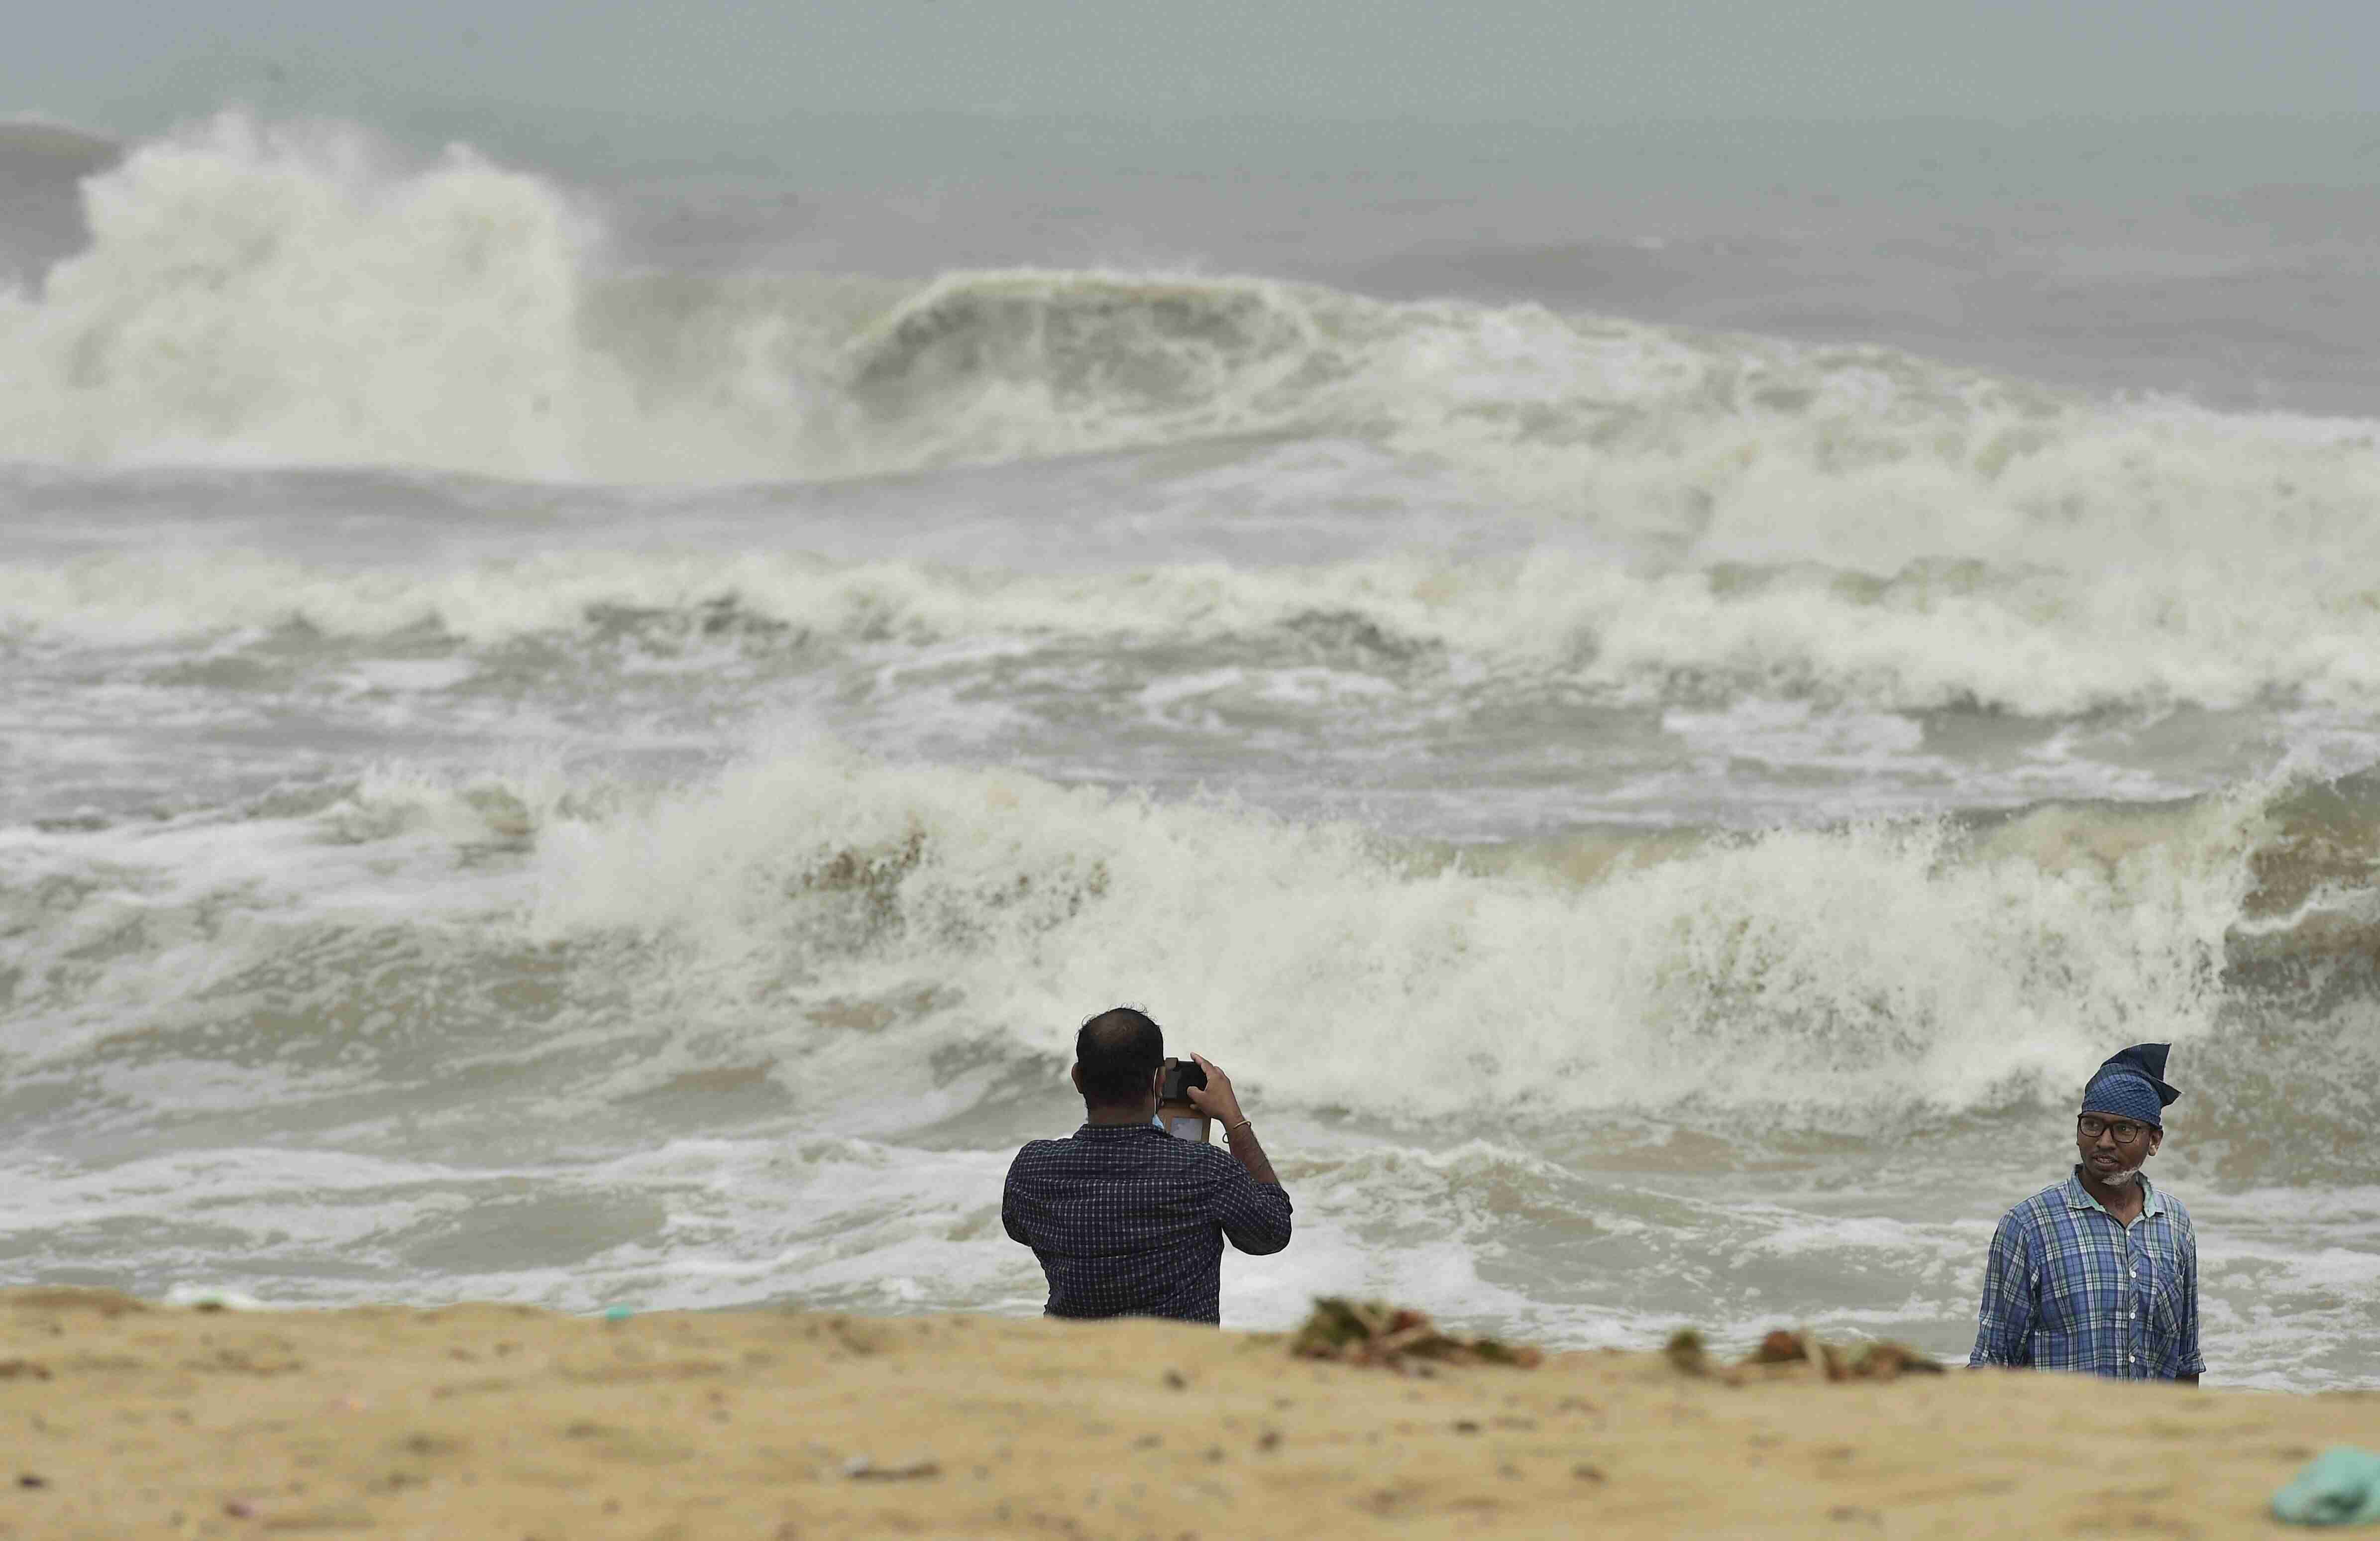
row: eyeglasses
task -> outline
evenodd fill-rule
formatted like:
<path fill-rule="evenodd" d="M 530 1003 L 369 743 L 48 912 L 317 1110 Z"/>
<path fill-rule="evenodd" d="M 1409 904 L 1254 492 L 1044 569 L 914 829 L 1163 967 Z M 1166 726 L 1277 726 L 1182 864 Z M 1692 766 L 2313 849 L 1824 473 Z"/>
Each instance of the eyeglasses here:
<path fill-rule="evenodd" d="M 2077 1119 L 2078 1133 L 2082 1138 L 2095 1140 L 2103 1134 L 2110 1135 L 2119 1145 L 2131 1145 L 2139 1140 L 2148 1129 L 2148 1125 L 2127 1120 L 2110 1121 L 2085 1115 Z"/>

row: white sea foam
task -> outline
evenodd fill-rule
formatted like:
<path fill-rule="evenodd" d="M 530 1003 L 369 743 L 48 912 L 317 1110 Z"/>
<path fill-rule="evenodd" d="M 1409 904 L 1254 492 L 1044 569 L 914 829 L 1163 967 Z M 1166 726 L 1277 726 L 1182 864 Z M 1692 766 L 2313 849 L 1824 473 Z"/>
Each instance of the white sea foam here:
<path fill-rule="evenodd" d="M 335 1019 L 346 991 L 370 987 L 374 952 L 408 928 L 492 956 L 565 945 L 607 1013 L 699 1019 L 766 1053 L 921 1063 L 958 1045 L 1009 1063 L 1061 1059 L 1086 1001 L 1140 999 L 1216 1052 L 1257 1062 L 1269 1097 L 1386 1117 L 1520 1107 L 1746 1109 L 1790 1119 L 1988 1106 L 2069 1081 L 2143 1020 L 2178 1040 L 2213 1031 L 2225 932 L 2238 914 L 2254 814 L 2219 800 L 2147 832 L 2027 819 L 1965 841 L 1928 823 L 1723 839 L 1584 881 L 1419 867 L 1351 827 L 1293 825 L 1227 805 L 1163 805 L 1002 772 L 890 769 L 836 749 L 794 747 L 686 789 L 655 795 L 546 773 L 456 784 L 440 775 L 377 775 L 320 815 L 73 836 L 18 835 L 4 855 L 24 956 L 57 965 L 18 1005 L 48 1020 L 51 1053 L 232 985 L 256 967 Z M 500 968 L 489 1001 L 450 1001 L 450 1029 L 505 1020 Z M 868 1006 L 899 1030 L 880 1042 L 848 1032 L 848 1004 Z M 60 909 L 58 882 L 76 869 L 113 874 Z M 965 1107 L 964 1088 L 921 1084 L 917 1109 Z"/>
<path fill-rule="evenodd" d="M 1617 699 L 1656 701 L 1674 694 L 1808 696 L 1900 710 L 1966 704 L 2046 717 L 2123 704 L 2233 707 L 2275 695 L 2350 706 L 2380 697 L 2370 596 L 2348 569 L 2301 583 L 2266 582 L 2243 561 L 2224 582 L 2192 558 L 2170 567 L 2066 573 L 1920 564 L 1881 580 L 1811 566 L 1643 574 L 1591 554 L 1545 547 L 1524 557 L 1460 562 L 1410 553 L 1308 567 L 1241 569 L 1210 563 L 1082 576 L 971 571 L 892 561 L 838 564 L 793 555 L 582 552 L 424 570 L 320 568 L 249 552 L 176 557 L 132 552 L 65 564 L 0 564 L 0 630 L 99 646 L 220 639 L 299 623 L 334 637 L 372 637 L 426 625 L 477 644 L 577 629 L 603 613 L 654 612 L 696 619 L 715 605 L 829 640 L 892 637 L 920 643 L 979 637 L 1046 639 L 1151 638 L 1188 643 L 1256 634 L 1318 616 L 1355 618 L 1395 638 L 1567 677 Z"/>
<path fill-rule="evenodd" d="M 578 234 L 562 200 L 528 178 L 495 171 L 465 155 L 411 177 L 385 176 L 358 136 L 273 131 L 230 115 L 187 138 L 148 145 L 85 187 L 92 249 L 53 271 L 40 302 L 18 301 L 0 322 L 9 386 L 10 454 L 73 462 L 486 462 L 561 471 L 554 410 L 566 414 L 602 383 L 582 378 L 574 342 Z"/>
<path fill-rule="evenodd" d="M 1081 1001 L 1132 995 L 1195 1029 L 1220 1051 L 1264 1062 L 1272 1095 L 1385 1112 L 1553 1104 L 1619 1107 L 1698 1103 L 1817 1112 L 1878 1106 L 1972 1107 L 2070 1077 L 2101 1044 L 2146 1015 L 2184 1037 L 2209 1028 L 2223 929 L 2236 910 L 2244 838 L 2238 815 L 2210 807 L 2202 829 L 2148 847 L 2087 855 L 2020 828 L 1971 850 L 1934 825 L 1780 833 L 1721 843 L 1580 888 L 1448 872 L 1411 873 L 1354 830 L 1291 827 L 1231 808 L 1157 806 L 993 772 L 893 771 L 828 754 L 764 761 L 638 812 L 544 825 L 532 935 L 558 939 L 617 933 L 664 942 L 687 982 L 730 1001 L 823 969 L 870 994 L 949 991 L 948 1030 L 1057 1058 Z"/>

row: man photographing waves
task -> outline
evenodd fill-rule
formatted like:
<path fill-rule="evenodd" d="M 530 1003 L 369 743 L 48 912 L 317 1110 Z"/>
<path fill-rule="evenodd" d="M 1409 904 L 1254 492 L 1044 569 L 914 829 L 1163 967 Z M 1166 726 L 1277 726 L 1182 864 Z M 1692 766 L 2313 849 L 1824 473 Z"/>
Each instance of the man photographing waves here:
<path fill-rule="evenodd" d="M 1087 1120 L 1068 1139 L 1031 1141 L 1018 1152 L 1006 1179 L 1002 1215 L 1008 1235 L 1033 1249 L 1050 1282 L 1046 1315 L 1082 1318 L 1138 1315 L 1219 1325 L 1220 1261 L 1224 1239 L 1252 1256 L 1277 1253 L 1290 1241 L 1293 1207 L 1236 1098 L 1229 1075 L 1203 1058 L 1192 1056 L 1206 1080 L 1183 1093 L 1191 1106 L 1223 1128 L 1230 1154 L 1200 1140 L 1177 1138 L 1155 1122 L 1166 1060 L 1161 1029 L 1139 1010 L 1121 1006 L 1088 1018 L 1079 1028 L 1072 1079 L 1086 1103 Z"/>

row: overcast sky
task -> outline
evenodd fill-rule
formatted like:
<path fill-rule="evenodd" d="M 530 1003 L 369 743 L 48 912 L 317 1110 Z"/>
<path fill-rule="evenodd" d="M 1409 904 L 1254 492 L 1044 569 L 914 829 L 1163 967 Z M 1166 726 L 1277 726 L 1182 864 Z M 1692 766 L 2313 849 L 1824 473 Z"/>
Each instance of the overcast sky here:
<path fill-rule="evenodd" d="M 954 109 L 975 112 L 1593 123 L 1624 119 L 1865 118 L 1944 115 L 2017 122 L 2045 116 L 2380 111 L 2380 0 L 415 0 L 402 6 L 323 0 L 211 0 L 205 5 L 81 0 L 16 8 L 0 57 L 0 113 L 34 112 L 140 133 L 243 97 L 269 107 L 362 113 L 504 106 L 529 114 L 621 115 L 722 132 L 816 112 Z"/>

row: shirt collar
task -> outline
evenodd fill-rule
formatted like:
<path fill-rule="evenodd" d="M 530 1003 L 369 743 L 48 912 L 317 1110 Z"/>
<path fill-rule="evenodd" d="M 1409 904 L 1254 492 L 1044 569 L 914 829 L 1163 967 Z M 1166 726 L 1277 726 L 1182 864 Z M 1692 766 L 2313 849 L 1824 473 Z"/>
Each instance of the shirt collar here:
<path fill-rule="evenodd" d="M 1141 1122 L 1120 1124 L 1094 1124 L 1087 1122 L 1076 1130 L 1075 1138 L 1106 1139 L 1136 1137 L 1142 1135 L 1154 1135 L 1167 1138 L 1172 1137 L 1154 1122 Z"/>
<path fill-rule="evenodd" d="M 2066 1199 L 2070 1209 L 2095 1209 L 2107 1214 L 2105 1207 L 2088 1194 L 2082 1184 L 2078 1163 L 2065 1183 Z M 2142 1218 L 2163 1214 L 2164 1210 L 2161 1195 L 2143 1172 L 2138 1180 L 2143 1194 Z"/>

